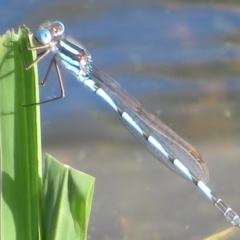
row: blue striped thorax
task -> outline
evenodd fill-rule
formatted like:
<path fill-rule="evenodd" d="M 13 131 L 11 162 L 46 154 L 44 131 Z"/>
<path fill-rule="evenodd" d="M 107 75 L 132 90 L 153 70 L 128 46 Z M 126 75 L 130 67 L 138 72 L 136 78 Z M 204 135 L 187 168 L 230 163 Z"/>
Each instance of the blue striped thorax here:
<path fill-rule="evenodd" d="M 59 56 L 62 61 L 62 62 L 66 68 L 73 72 L 80 80 L 80 81 L 84 81 L 88 77 L 92 70 L 92 68 L 90 64 L 92 62 L 91 57 L 86 51 L 83 47 L 78 45 L 70 39 L 65 38 L 59 40 L 59 47 L 58 45 Z"/>
<path fill-rule="evenodd" d="M 63 23 L 56 21 L 52 23 L 47 22 L 41 26 L 36 38 L 39 43 L 43 45 L 49 45 L 52 51 L 57 53 L 58 57 L 63 65 L 68 69 L 75 74 L 80 81 L 83 81 L 88 78 L 92 70 L 90 62 L 92 62 L 91 57 L 84 48 L 83 46 L 72 39 L 68 38 L 63 35 L 65 29 Z"/>

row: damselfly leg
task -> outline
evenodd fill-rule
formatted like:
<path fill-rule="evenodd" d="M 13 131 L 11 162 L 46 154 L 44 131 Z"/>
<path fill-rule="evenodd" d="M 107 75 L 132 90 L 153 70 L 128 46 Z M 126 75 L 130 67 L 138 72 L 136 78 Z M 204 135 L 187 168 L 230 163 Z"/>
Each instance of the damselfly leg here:
<path fill-rule="evenodd" d="M 31 68 L 36 64 L 39 62 L 51 52 L 54 47 L 54 45 L 49 43 L 49 44 L 44 45 L 38 41 L 37 37 L 35 35 L 34 38 L 35 42 L 39 45 L 35 46 L 31 46 L 31 44 L 29 38 L 33 35 L 28 28 L 24 25 L 23 24 L 22 29 L 26 31 L 27 35 L 27 49 L 30 51 L 36 51 L 43 50 L 43 51 L 38 53 L 36 59 L 32 62 L 27 64 L 24 58 L 24 56 L 20 45 L 16 42 L 11 42 L 17 46 L 20 54 L 23 65 L 25 68 L 27 70 Z M 44 86 L 47 81 L 49 77 L 49 75 L 53 67 L 55 68 L 57 75 L 59 85 L 60 89 L 60 96 L 52 98 L 47 100 L 41 101 L 37 103 L 23 104 L 24 107 L 32 106 L 49 102 L 57 100 L 62 98 L 65 97 L 65 91 L 63 83 L 62 77 L 57 60 L 57 54 L 53 55 L 52 59 L 48 67 L 47 72 L 43 80 L 39 84 L 43 86 Z"/>

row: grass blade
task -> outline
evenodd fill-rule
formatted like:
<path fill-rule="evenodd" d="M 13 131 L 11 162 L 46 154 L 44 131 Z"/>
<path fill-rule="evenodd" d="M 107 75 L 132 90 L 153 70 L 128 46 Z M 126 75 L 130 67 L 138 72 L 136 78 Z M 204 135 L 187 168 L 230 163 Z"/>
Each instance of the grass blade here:
<path fill-rule="evenodd" d="M 83 240 L 87 239 L 87 228 L 89 220 L 92 198 L 93 198 L 94 184 L 94 178 L 60 163 L 48 155 L 46 159 L 44 179 L 44 221 L 43 228 L 45 233 L 43 239 L 52 240 L 79 239 Z"/>
<path fill-rule="evenodd" d="M 2 175 L 1 214 L 1 239 L 4 240 L 12 239 L 27 240 L 37 239 L 40 226 L 40 216 L 41 173 L 41 154 L 40 133 L 40 115 L 38 106 L 30 107 L 26 108 L 22 107 L 22 103 L 32 103 L 38 101 L 38 87 L 37 70 L 34 68 L 28 71 L 24 69 L 17 46 L 9 41 L 15 41 L 19 43 L 22 49 L 26 62 L 32 62 L 34 57 L 32 52 L 26 49 L 26 36 L 20 29 L 18 35 L 12 31 L 8 31 L 5 35 L 0 38 L 0 131 L 1 167 Z"/>
<path fill-rule="evenodd" d="M 5 35 L 0 38 L 0 134 L 1 165 L 2 179 L 1 185 L 2 189 L 1 200 L 1 239 L 4 240 L 22 239 L 27 240 L 47 239 L 51 240 L 58 239 L 87 239 L 87 227 L 89 219 L 94 186 L 94 178 L 70 168 L 58 162 L 50 157 L 46 158 L 46 168 L 44 182 L 44 194 L 42 191 L 42 178 L 40 126 L 40 118 L 39 105 L 28 107 L 23 107 L 22 104 L 29 104 L 39 102 L 38 95 L 38 76 L 36 67 L 30 68 L 27 72 L 23 67 L 21 56 L 18 46 L 10 41 L 17 42 L 21 50 L 25 63 L 31 63 L 36 57 L 35 53 L 26 49 L 27 43 L 27 34 L 20 30 L 18 34 L 8 31 Z"/>

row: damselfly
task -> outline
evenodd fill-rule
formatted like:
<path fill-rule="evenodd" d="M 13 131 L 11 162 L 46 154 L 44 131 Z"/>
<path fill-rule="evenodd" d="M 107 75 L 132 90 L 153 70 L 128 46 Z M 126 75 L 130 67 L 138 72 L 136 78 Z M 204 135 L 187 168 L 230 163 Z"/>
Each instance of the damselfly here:
<path fill-rule="evenodd" d="M 34 62 L 25 67 L 28 69 L 38 62 L 51 52 L 55 53 L 54 54 L 44 79 L 40 84 L 44 85 L 49 75 L 50 70 L 54 66 L 57 72 L 61 93 L 59 97 L 41 102 L 40 103 L 48 102 L 58 99 L 63 98 L 65 94 L 63 83 L 59 67 L 59 63 L 61 63 L 74 74 L 76 78 L 91 90 L 105 100 L 115 111 L 121 120 L 129 130 L 136 138 L 139 141 L 161 162 L 174 172 L 186 178 L 194 183 L 212 202 L 221 213 L 225 216 L 226 220 L 235 226 L 240 228 L 240 217 L 226 204 L 211 191 L 205 184 L 208 179 L 208 169 L 200 154 L 190 145 L 169 128 L 156 117 L 143 109 L 138 101 L 128 95 L 113 79 L 97 67 L 92 62 L 91 57 L 83 46 L 72 39 L 64 36 L 64 24 L 58 21 L 53 22 L 47 22 L 40 27 L 38 34 L 35 38 L 37 45 L 32 47 L 28 46 L 28 50 L 42 50 Z M 24 25 L 23 27 L 30 36 L 31 33 Z M 33 105 L 38 103 L 28 104 Z"/>

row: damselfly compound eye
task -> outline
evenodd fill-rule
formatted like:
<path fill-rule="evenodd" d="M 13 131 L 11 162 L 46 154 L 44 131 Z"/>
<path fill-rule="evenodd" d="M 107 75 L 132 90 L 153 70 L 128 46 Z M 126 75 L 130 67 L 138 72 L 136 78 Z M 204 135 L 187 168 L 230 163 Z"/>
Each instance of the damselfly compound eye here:
<path fill-rule="evenodd" d="M 52 35 L 56 37 L 57 36 L 62 35 L 64 32 L 65 28 L 63 23 L 59 21 L 56 21 L 52 23 L 51 27 L 51 31 Z"/>
<path fill-rule="evenodd" d="M 50 31 L 47 29 L 41 29 L 38 33 L 38 38 L 37 36 L 38 41 L 44 45 L 49 44 L 51 42 L 52 38 Z"/>

